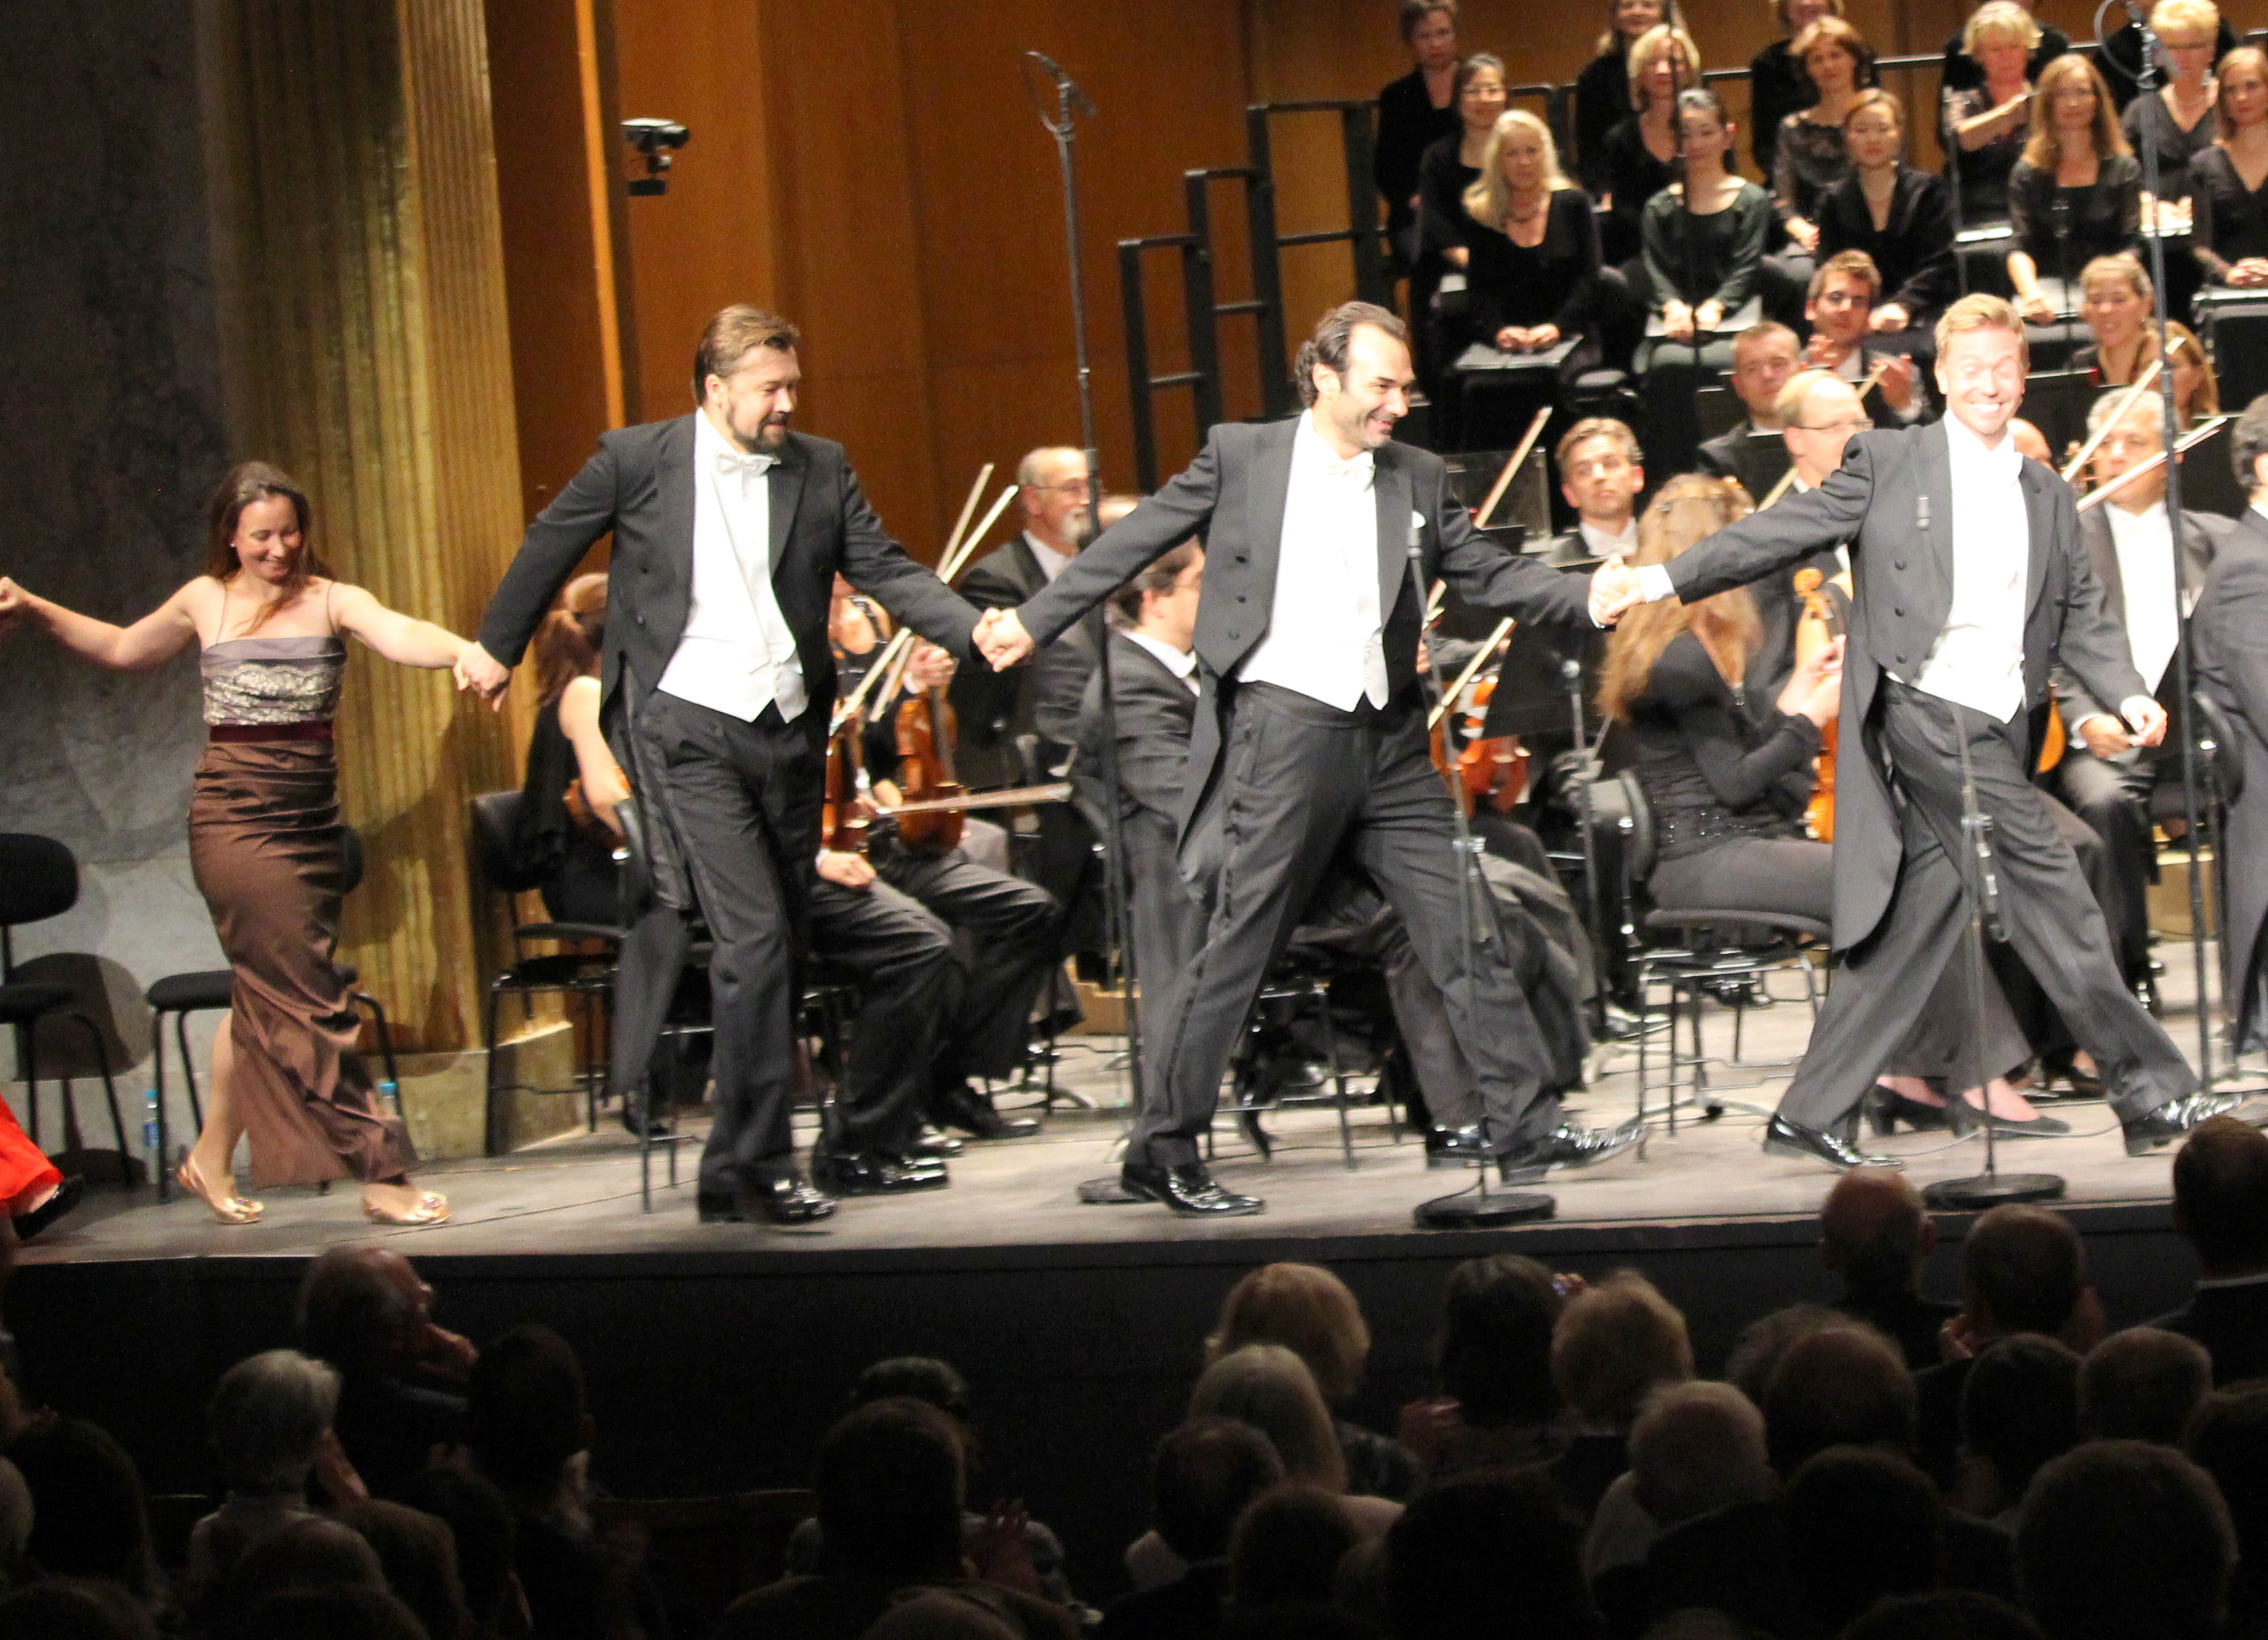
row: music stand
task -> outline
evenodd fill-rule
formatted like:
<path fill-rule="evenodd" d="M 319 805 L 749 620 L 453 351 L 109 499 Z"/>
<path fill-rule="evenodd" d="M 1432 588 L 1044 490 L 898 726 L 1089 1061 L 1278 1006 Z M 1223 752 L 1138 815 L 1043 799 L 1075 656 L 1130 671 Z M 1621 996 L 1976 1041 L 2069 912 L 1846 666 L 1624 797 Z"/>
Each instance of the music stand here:
<path fill-rule="evenodd" d="M 2050 446 L 2050 451 L 2060 458 L 2087 437 L 2087 416 L 2098 391 L 2089 371 L 2058 370 L 2036 372 L 2028 377 L 2020 414 L 2039 430 Z"/>

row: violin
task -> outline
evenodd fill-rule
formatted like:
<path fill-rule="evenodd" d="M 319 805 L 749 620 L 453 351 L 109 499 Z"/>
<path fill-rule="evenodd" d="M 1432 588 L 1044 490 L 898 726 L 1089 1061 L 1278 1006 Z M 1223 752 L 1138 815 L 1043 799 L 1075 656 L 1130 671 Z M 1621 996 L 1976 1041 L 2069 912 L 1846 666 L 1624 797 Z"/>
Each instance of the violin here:
<path fill-rule="evenodd" d="M 954 771 L 954 749 L 958 721 L 942 685 L 902 701 L 893 723 L 899 761 L 896 782 L 907 803 L 927 805 L 961 798 L 965 794 Z M 898 842 L 910 852 L 926 857 L 938 857 L 958 847 L 963 835 L 965 812 L 961 807 L 924 807 L 920 811 L 899 814 Z"/>
<path fill-rule="evenodd" d="M 1794 572 L 1793 587 L 1805 607 L 1798 623 L 1797 647 L 1799 658 L 1843 634 L 1842 620 L 1823 590 L 1825 578 L 1817 568 L 1808 567 Z M 1805 818 L 1812 835 L 1820 842 L 1833 842 L 1837 753 L 1839 722 L 1831 720 L 1821 728 L 1822 750 L 1816 761 L 1816 783 Z"/>
<path fill-rule="evenodd" d="M 1459 758 L 1459 776 L 1469 803 L 1476 807 L 1484 804 L 1495 813 L 1508 813 L 1525 798 L 1529 776 L 1529 755 L 1517 736 L 1477 737 L 1499 679 L 1492 675 L 1476 685 L 1467 709 L 1467 723 L 1476 738 L 1469 740 Z"/>
<path fill-rule="evenodd" d="M 859 720 L 854 717 L 847 726 L 828 736 L 825 755 L 821 839 L 823 849 L 834 851 L 864 854 L 867 848 L 870 822 L 860 804 L 858 788 L 863 772 L 863 758 L 859 745 Z"/>

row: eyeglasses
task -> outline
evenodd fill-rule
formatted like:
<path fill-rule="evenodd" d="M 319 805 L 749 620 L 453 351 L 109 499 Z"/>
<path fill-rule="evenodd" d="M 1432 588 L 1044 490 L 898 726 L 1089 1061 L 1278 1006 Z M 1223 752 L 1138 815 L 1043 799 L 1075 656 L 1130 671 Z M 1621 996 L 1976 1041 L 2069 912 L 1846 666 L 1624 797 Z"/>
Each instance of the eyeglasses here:
<path fill-rule="evenodd" d="M 1815 426 L 1800 423 L 1790 424 L 1797 430 L 1810 432 L 1832 433 L 1847 430 L 1853 432 L 1870 430 L 1876 425 L 1871 418 L 1862 416 L 1845 419 Z"/>

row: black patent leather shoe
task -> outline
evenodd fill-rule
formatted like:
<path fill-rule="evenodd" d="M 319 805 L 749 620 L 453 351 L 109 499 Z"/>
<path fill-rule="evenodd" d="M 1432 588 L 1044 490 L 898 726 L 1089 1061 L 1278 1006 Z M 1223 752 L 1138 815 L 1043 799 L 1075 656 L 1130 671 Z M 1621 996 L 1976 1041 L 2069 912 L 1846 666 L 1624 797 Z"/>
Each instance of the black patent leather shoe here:
<path fill-rule="evenodd" d="M 702 1191 L 696 1195 L 697 1222 L 701 1224 L 737 1223 L 746 1222 L 742 1199 L 738 1194 Z"/>
<path fill-rule="evenodd" d="M 792 1174 L 760 1181 L 744 1192 L 741 1210 L 743 1217 L 752 1219 L 759 1216 L 776 1224 L 790 1225 L 812 1223 L 832 1215 L 838 1205 L 835 1198 Z"/>
<path fill-rule="evenodd" d="M 2210 1117 L 2232 1112 L 2242 1101 L 2230 1096 L 2200 1095 L 2164 1104 L 2139 1118 L 2121 1120 L 2126 1151 L 2130 1157 L 2138 1157 L 2181 1138 Z"/>
<path fill-rule="evenodd" d="M 964 1084 L 940 1092 L 936 1100 L 935 1115 L 939 1127 L 960 1130 L 982 1142 L 1030 1137 L 1040 1131 L 1040 1123 L 1035 1119 L 1003 1117 L 993 1106 L 990 1097 Z"/>
<path fill-rule="evenodd" d="M 85 1179 L 78 1174 L 65 1178 L 46 1202 L 23 1214 L 11 1216 L 13 1232 L 19 1241 L 29 1240 L 70 1211 L 78 1204 L 85 1193 Z"/>
<path fill-rule="evenodd" d="M 1904 1163 L 1895 1156 L 1861 1154 L 1852 1141 L 1833 1133 L 1801 1127 L 1776 1114 L 1771 1118 L 1763 1138 L 1763 1149 L 1770 1153 L 1821 1161 L 1841 1171 L 1867 1166 L 1902 1170 Z"/>
<path fill-rule="evenodd" d="M 928 1158 L 914 1160 L 875 1151 L 827 1149 L 814 1151 L 810 1163 L 814 1185 L 836 1196 L 895 1195 L 942 1188 L 950 1181 L 944 1163 Z"/>
<path fill-rule="evenodd" d="M 961 1155 L 966 1149 L 964 1143 L 924 1122 L 909 1149 L 909 1155 L 915 1158 L 949 1158 Z"/>
<path fill-rule="evenodd" d="M 1454 1129 L 1437 1128 L 1428 1130 L 1425 1144 L 1428 1168 L 1469 1166 L 1484 1158 L 1488 1153 L 1482 1129 L 1476 1124 Z"/>
<path fill-rule="evenodd" d="M 1915 1131 L 1945 1130 L 1954 1121 L 1945 1106 L 1926 1104 L 1879 1084 L 1870 1090 L 1863 1107 L 1868 1124 L 1877 1137 L 1891 1137 L 1901 1121 Z"/>
<path fill-rule="evenodd" d="M 1642 1147 L 1646 1131 L 1643 1122 L 1634 1118 L 1611 1128 L 1585 1129 L 1565 1123 L 1540 1138 L 1513 1146 L 1496 1157 L 1499 1177 L 1506 1184 L 1533 1183 L 1542 1179 L 1550 1168 L 1579 1168 L 1595 1165 L 1636 1147 Z"/>
<path fill-rule="evenodd" d="M 1206 1217 L 1255 1216 L 1265 1210 L 1263 1199 L 1228 1192 L 1213 1180 L 1204 1163 L 1194 1162 L 1170 1168 L 1129 1161 L 1122 1166 L 1121 1183 L 1125 1191 L 1142 1199 L 1159 1202 L 1180 1216 Z"/>

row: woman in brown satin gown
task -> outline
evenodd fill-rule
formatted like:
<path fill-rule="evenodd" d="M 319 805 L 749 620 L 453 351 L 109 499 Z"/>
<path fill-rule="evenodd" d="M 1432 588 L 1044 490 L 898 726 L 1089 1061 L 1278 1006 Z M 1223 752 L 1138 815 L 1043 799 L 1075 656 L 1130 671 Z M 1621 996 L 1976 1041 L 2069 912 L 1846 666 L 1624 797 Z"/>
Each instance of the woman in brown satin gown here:
<path fill-rule="evenodd" d="M 208 568 L 151 614 L 124 629 L 75 613 L 0 579 L 0 625 L 28 616 L 77 654 L 112 670 L 150 670 L 198 643 L 210 743 L 196 771 L 189 818 L 191 864 L 235 976 L 232 1007 L 216 1035 L 204 1127 L 178 1176 L 225 1224 L 253 1223 L 262 1205 L 235 1195 L 232 1166 L 238 1136 L 249 1136 L 254 1180 L 274 1187 L 353 1177 L 362 1181 L 364 1214 L 380 1224 L 431 1224 L 447 1218 L 446 1201 L 410 1183 L 415 1152 L 401 1119 L 384 1111 L 355 1044 L 359 1021 L 334 960 L 343 872 L 332 725 L 349 633 L 390 661 L 430 669 L 456 667 L 468 643 L 439 628 L 386 609 L 368 592 L 328 579 L 308 547 L 312 512 L 303 490 L 274 467 L 247 461 L 229 473 L 211 502 Z"/>

